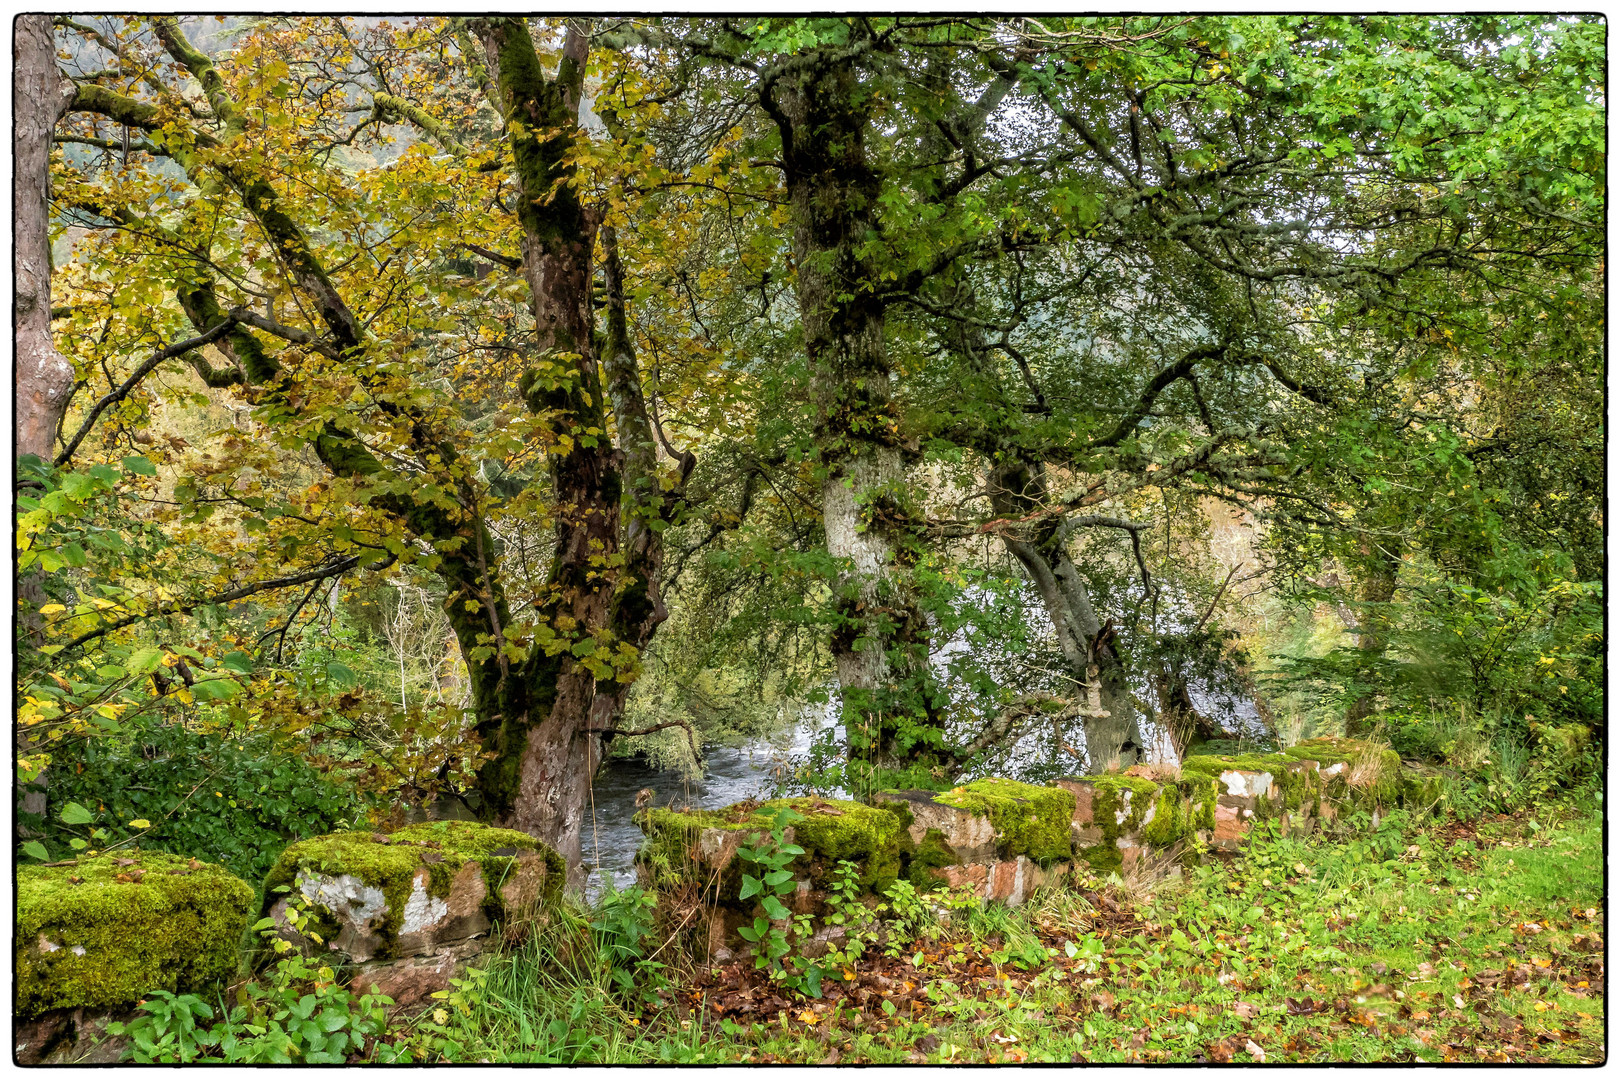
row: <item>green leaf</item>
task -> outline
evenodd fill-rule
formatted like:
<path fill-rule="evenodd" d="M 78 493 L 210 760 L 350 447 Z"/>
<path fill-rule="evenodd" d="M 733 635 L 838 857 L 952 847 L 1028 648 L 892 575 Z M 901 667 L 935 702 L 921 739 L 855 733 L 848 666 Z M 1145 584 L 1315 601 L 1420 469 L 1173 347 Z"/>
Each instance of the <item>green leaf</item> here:
<path fill-rule="evenodd" d="M 222 700 L 233 696 L 242 690 L 241 685 L 234 680 L 221 678 L 196 682 L 191 689 L 197 701 L 211 701 Z"/>
<path fill-rule="evenodd" d="M 62 809 L 60 813 L 60 820 L 69 825 L 81 825 L 90 824 L 94 819 L 93 814 L 79 803 L 70 801 Z"/>
<path fill-rule="evenodd" d="M 747 899 L 761 892 L 761 881 L 753 876 L 744 874 L 739 899 Z"/>
<path fill-rule="evenodd" d="M 229 670 L 241 674 L 251 674 L 253 667 L 252 658 L 245 653 L 240 651 L 233 651 L 226 654 L 221 660 L 222 666 Z"/>
<path fill-rule="evenodd" d="M 164 654 L 162 648 L 148 647 L 140 650 L 130 656 L 125 665 L 126 670 L 133 675 L 142 675 L 151 673 L 161 664 Z"/>
<path fill-rule="evenodd" d="M 28 841 L 22 845 L 22 849 L 25 854 L 42 862 L 49 861 L 49 852 L 39 841 Z"/>
<path fill-rule="evenodd" d="M 761 902 L 764 909 L 770 919 L 777 920 L 788 918 L 791 913 L 775 896 L 764 896 Z"/>
<path fill-rule="evenodd" d="M 123 458 L 121 463 L 126 472 L 151 477 L 156 475 L 156 467 L 150 460 L 143 456 L 137 456 Z"/>
<path fill-rule="evenodd" d="M 344 664 L 332 660 L 326 666 L 326 675 L 328 680 L 342 688 L 346 689 L 354 686 L 357 680 L 354 672 Z"/>

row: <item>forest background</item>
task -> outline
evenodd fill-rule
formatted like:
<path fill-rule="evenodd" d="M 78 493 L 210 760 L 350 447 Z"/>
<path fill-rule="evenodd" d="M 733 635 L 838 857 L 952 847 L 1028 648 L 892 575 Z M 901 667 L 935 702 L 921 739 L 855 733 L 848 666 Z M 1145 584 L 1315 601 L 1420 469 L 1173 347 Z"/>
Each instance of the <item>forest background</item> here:
<path fill-rule="evenodd" d="M 29 861 L 128 844 L 213 858 L 254 879 L 289 840 L 447 799 L 550 840 L 577 865 L 592 773 L 612 754 L 699 769 L 704 747 L 778 732 L 824 710 L 836 721 L 782 781 L 790 790 L 949 785 L 986 774 L 1034 780 L 1345 730 L 1461 771 L 1479 803 L 1503 808 L 1599 778 L 1606 732 L 1603 675 L 1605 26 L 1595 17 L 1486 16 L 594 20 L 62 17 L 18 21 L 15 126 L 19 838 Z"/>

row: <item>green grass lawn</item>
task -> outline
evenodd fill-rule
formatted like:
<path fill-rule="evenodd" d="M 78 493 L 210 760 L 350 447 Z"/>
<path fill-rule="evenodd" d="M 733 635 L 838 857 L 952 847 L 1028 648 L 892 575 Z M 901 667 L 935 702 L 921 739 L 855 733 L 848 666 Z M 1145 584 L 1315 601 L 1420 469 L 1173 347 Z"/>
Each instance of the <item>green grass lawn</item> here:
<path fill-rule="evenodd" d="M 638 988 L 614 998 L 601 975 L 559 982 L 525 950 L 500 963 L 412 1030 L 417 1060 L 831 1063 L 1087 1061 L 1116 1062 L 1599 1062 L 1604 1059 L 1602 818 L 1596 811 L 1542 811 L 1504 818 L 1416 827 L 1397 819 L 1352 840 L 1258 838 L 1235 864 L 1197 867 L 1178 878 L 1107 883 L 1049 893 L 1020 909 L 963 908 L 886 951 L 875 946 L 817 1001 L 779 991 L 744 962 L 687 973 L 657 996 Z"/>

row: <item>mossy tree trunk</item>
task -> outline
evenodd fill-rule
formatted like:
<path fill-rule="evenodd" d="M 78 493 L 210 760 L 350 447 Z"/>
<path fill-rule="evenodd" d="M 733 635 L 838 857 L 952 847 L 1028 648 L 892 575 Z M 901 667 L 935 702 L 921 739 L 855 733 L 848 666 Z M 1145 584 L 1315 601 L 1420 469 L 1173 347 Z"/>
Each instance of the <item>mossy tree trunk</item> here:
<path fill-rule="evenodd" d="M 555 551 L 541 617 L 577 643 L 551 655 L 536 646 L 519 666 L 484 688 L 494 707 L 479 710 L 478 733 L 493 759 L 480 771 L 479 786 L 497 821 L 548 840 L 573 868 L 579 865 L 581 829 L 591 781 L 602 755 L 602 736 L 589 724 L 597 678 L 576 650 L 594 638 L 605 644 L 614 593 L 612 577 L 604 571 L 618 556 L 623 455 L 608 439 L 604 387 L 592 337 L 591 286 L 595 225 L 569 182 L 589 36 L 589 26 L 571 21 L 554 78 L 546 78 L 523 18 L 494 18 L 475 24 L 495 77 L 517 172 L 523 272 L 529 286 L 539 357 L 564 366 L 569 376 L 561 380 L 543 375 L 538 367 L 525 374 L 522 389 L 531 411 L 556 415 L 560 427 L 573 433 L 571 448 L 550 460 L 556 523 Z"/>
<path fill-rule="evenodd" d="M 935 786 L 952 781 L 939 691 L 929 665 L 929 630 L 912 571 L 920 550 L 921 513 L 911 500 L 891 396 L 891 373 L 885 343 L 885 302 L 874 292 L 881 275 L 862 248 L 876 232 L 881 179 L 867 158 L 865 142 L 874 96 L 856 68 L 860 47 L 835 46 L 799 54 L 784 63 L 785 75 L 762 93 L 778 129 L 792 219 L 798 298 L 817 414 L 817 440 L 821 457 L 823 518 L 829 552 L 840 564 L 831 648 L 837 669 L 854 786 Z"/>

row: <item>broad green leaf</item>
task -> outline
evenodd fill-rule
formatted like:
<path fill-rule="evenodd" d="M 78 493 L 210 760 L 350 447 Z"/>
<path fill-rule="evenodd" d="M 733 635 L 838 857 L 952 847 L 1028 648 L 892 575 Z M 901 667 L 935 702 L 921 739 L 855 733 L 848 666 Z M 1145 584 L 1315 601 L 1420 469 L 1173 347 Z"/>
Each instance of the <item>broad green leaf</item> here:
<path fill-rule="evenodd" d="M 83 825 L 90 824 L 94 819 L 93 813 L 77 802 L 70 801 L 62 809 L 59 814 L 60 820 L 69 825 Z"/>

